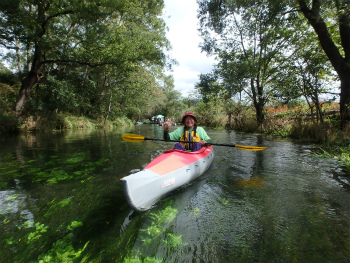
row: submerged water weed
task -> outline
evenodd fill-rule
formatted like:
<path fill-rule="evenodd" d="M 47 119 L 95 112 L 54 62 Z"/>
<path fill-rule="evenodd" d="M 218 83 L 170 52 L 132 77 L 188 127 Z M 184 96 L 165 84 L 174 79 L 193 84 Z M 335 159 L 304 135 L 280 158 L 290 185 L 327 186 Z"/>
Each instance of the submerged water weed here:
<path fill-rule="evenodd" d="M 123 262 L 124 263 L 143 263 L 141 258 L 136 256 L 134 257 L 129 257 L 124 259 Z"/>
<path fill-rule="evenodd" d="M 148 246 L 153 242 L 157 242 L 160 241 L 156 238 L 165 233 L 169 224 L 175 219 L 178 212 L 178 210 L 168 206 L 163 210 L 158 213 L 150 213 L 150 217 L 153 221 L 149 227 L 140 231 L 145 231 L 146 236 L 141 237 L 141 241 Z M 182 242 L 182 235 L 177 236 L 171 233 L 168 233 L 165 239 L 161 241 L 168 246 L 173 247 L 184 246 L 188 244 Z"/>
<path fill-rule="evenodd" d="M 41 234 L 47 232 L 47 228 L 49 228 L 43 224 L 41 224 L 38 222 L 36 223 L 35 224 L 35 231 L 30 233 L 29 234 L 27 237 L 27 244 L 28 244 L 38 239 L 43 235 Z"/>
<path fill-rule="evenodd" d="M 223 205 L 225 205 L 229 204 L 229 200 L 226 198 L 224 197 L 220 199 L 220 203 Z"/>
<path fill-rule="evenodd" d="M 163 259 L 162 258 L 150 257 L 146 257 L 143 261 L 143 263 L 162 263 L 163 261 Z"/>
<path fill-rule="evenodd" d="M 10 158 L 4 159 L 4 162 L 0 163 L 0 168 L 2 176 L 0 179 L 0 188 L 4 188 L 10 184 L 13 184 L 13 180 L 23 178 L 21 183 L 25 183 L 23 182 L 54 184 L 64 181 L 77 179 L 80 180 L 85 180 L 85 177 L 91 176 L 94 171 L 106 163 L 109 159 L 105 158 L 101 158 L 96 161 L 88 161 L 90 158 L 87 152 L 80 152 L 69 155 L 64 158 L 59 158 L 55 155 L 48 160 L 41 156 L 35 159 L 25 160 L 21 162 L 14 158 Z"/>
<path fill-rule="evenodd" d="M 71 202 L 72 197 L 71 197 L 64 199 L 60 201 L 57 205 L 62 208 L 70 204 Z"/>
<path fill-rule="evenodd" d="M 73 230 L 73 229 L 84 225 L 83 224 L 81 221 L 72 221 L 71 224 L 66 228 L 69 230 Z"/>
<path fill-rule="evenodd" d="M 78 163 L 84 161 L 87 155 L 87 153 L 85 152 L 79 152 L 81 153 L 77 153 L 70 158 L 65 161 L 67 163 Z"/>
<path fill-rule="evenodd" d="M 168 224 L 172 222 L 176 216 L 178 212 L 177 210 L 169 206 L 157 214 L 156 213 L 152 213 L 151 212 L 150 217 L 153 221 L 151 225 L 146 229 L 141 230 L 145 232 L 146 232 L 149 237 L 148 237 L 144 239 L 144 242 L 148 244 L 150 241 L 150 237 L 153 238 L 158 236 L 166 230 Z"/>
<path fill-rule="evenodd" d="M 141 254 L 139 257 L 135 256 L 136 257 L 125 258 L 123 261 L 123 263 L 162 263 L 163 261 L 163 259 L 161 258 L 151 257 L 147 257 L 143 259 L 142 260 Z"/>
<path fill-rule="evenodd" d="M 84 180 L 79 181 L 82 183 L 86 183 L 85 182 L 93 179 L 95 177 L 92 176 L 90 176 Z"/>
<path fill-rule="evenodd" d="M 62 208 L 68 206 L 70 204 L 71 204 L 72 197 L 67 197 L 69 198 L 64 199 L 57 203 L 55 203 L 56 198 L 46 204 L 50 206 L 49 207 L 48 212 L 43 216 L 47 218 L 51 216 Z"/>
<path fill-rule="evenodd" d="M 163 244 L 164 243 L 168 246 L 169 246 L 173 248 L 180 246 L 185 246 L 188 244 L 182 242 L 182 235 L 177 235 L 179 236 L 173 235 L 175 234 L 168 233 L 166 240 L 163 240 Z"/>
<path fill-rule="evenodd" d="M 15 242 L 13 237 L 9 237 L 11 238 L 5 239 L 5 242 L 9 245 L 15 244 L 13 243 Z"/>
<path fill-rule="evenodd" d="M 84 247 L 81 249 L 75 250 L 72 243 L 73 234 L 71 233 L 54 243 L 52 247 L 48 252 L 48 253 L 44 255 L 40 255 L 39 258 L 38 262 L 41 263 L 62 262 L 75 262 L 77 258 L 79 258 L 81 254 L 86 248 L 88 246 L 89 242 L 85 243 Z"/>
<path fill-rule="evenodd" d="M 68 179 L 72 179 L 73 177 L 73 176 L 68 174 L 63 170 L 60 168 L 53 168 L 55 169 L 50 169 L 36 173 L 34 178 L 31 180 L 34 182 L 41 182 L 46 180 L 47 183 L 52 184 Z"/>
<path fill-rule="evenodd" d="M 68 179 L 72 179 L 73 177 L 73 176 L 68 174 L 63 170 L 59 168 L 54 168 L 56 169 L 52 169 L 50 174 L 51 178 L 46 181 L 51 184 L 56 183 L 60 181 L 66 180 Z"/>
<path fill-rule="evenodd" d="M 5 172 L 2 172 L 2 174 L 3 176 L 15 174 L 18 172 L 18 169 L 14 170 L 10 170 Z"/>
<path fill-rule="evenodd" d="M 200 211 L 199 208 L 194 208 L 191 212 L 192 216 L 194 217 L 198 217 L 200 215 Z"/>
<path fill-rule="evenodd" d="M 26 196 L 22 194 L 18 194 L 13 190 L 9 190 L 11 191 L 1 191 L 0 194 L 0 202 L 1 200 L 0 207 L 0 215 L 2 215 L 14 213 L 18 212 L 19 206 L 23 204 L 25 197 Z"/>
<path fill-rule="evenodd" d="M 8 197 L 7 198 L 6 200 L 9 201 L 16 199 L 18 196 L 18 194 L 14 194 Z"/>
<path fill-rule="evenodd" d="M 151 213 L 150 216 L 155 222 L 156 220 L 158 224 L 164 224 L 172 222 L 175 218 L 178 212 L 178 210 L 169 206 L 168 206 L 163 210 L 158 213 L 159 214 L 153 213 Z"/>

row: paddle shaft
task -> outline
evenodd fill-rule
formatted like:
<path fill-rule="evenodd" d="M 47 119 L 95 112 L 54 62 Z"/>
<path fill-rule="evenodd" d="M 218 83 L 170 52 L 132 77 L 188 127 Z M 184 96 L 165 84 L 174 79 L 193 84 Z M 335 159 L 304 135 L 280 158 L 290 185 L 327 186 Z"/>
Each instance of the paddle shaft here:
<path fill-rule="evenodd" d="M 123 134 L 122 137 L 124 141 L 131 142 L 141 142 L 146 140 L 159 141 L 171 142 L 190 143 L 195 143 L 192 141 L 170 140 L 154 138 L 147 138 L 143 136 L 135 134 Z M 231 147 L 235 147 L 243 150 L 256 151 L 260 151 L 266 149 L 266 147 L 245 146 L 241 145 L 227 144 L 211 143 L 206 143 L 206 146 L 211 145 L 222 146 Z"/>
<path fill-rule="evenodd" d="M 146 138 L 145 136 L 144 140 L 152 140 L 157 141 L 174 142 L 190 143 L 194 143 L 192 141 L 188 141 L 174 140 L 156 139 L 158 138 Z M 207 145 L 225 146 L 230 147 L 236 147 L 236 145 L 230 144 L 225 144 L 211 143 L 207 143 Z"/>

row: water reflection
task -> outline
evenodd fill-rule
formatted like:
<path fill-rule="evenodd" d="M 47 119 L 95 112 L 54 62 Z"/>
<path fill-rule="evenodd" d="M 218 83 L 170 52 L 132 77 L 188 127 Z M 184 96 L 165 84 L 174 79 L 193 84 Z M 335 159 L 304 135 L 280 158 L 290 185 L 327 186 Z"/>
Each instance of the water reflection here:
<path fill-rule="evenodd" d="M 141 213 L 133 211 L 126 202 L 119 179 L 128 174 L 130 170 L 142 168 L 162 152 L 172 147 L 172 143 L 149 141 L 138 143 L 128 143 L 121 140 L 121 133 L 137 133 L 150 138 L 162 138 L 163 133 L 162 126 L 145 124 L 136 126 L 134 130 L 127 129 L 114 131 L 70 131 L 66 133 L 31 135 L 1 138 L 0 167 L 0 230 L 2 234 L 0 253 L 3 262 L 119 262 L 243 262 L 347 262 L 349 257 L 350 229 L 349 176 L 334 160 L 315 158 L 312 153 L 316 148 L 279 141 L 267 141 L 261 136 L 210 129 L 206 130 L 214 142 L 256 146 L 269 146 L 265 151 L 255 152 L 225 147 L 214 147 L 215 159 L 208 171 L 195 181 L 173 192 L 155 205 L 151 210 Z"/>

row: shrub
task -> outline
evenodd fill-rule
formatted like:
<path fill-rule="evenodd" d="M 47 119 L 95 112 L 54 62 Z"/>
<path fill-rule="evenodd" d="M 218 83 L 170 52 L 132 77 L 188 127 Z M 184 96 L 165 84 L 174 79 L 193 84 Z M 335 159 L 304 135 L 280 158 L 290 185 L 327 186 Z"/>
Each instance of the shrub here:
<path fill-rule="evenodd" d="M 8 114 L 0 112 L 0 134 L 11 133 L 17 133 L 19 130 L 19 122 L 16 116 L 11 114 Z"/>

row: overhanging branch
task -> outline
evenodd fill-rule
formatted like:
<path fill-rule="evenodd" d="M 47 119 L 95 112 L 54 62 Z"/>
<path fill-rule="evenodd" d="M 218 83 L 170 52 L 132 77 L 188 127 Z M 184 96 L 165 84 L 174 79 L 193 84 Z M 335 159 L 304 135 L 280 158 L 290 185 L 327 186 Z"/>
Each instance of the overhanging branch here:
<path fill-rule="evenodd" d="M 107 62 L 97 63 L 85 61 L 71 60 L 65 60 L 61 59 L 63 60 L 45 60 L 40 63 L 42 64 L 59 63 L 73 63 L 81 65 L 87 65 L 91 67 L 95 67 L 109 65 L 114 65 L 118 64 L 114 62 Z"/>

